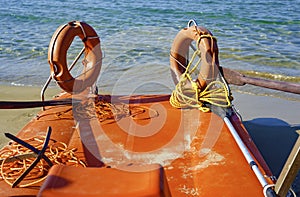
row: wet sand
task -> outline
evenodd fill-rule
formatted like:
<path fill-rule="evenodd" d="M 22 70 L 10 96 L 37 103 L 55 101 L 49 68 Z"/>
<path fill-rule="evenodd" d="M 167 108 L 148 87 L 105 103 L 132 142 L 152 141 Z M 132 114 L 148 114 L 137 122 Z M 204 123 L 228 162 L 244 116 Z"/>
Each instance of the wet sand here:
<path fill-rule="evenodd" d="M 4 134 L 6 132 L 12 133 L 14 134 L 18 132 L 21 128 L 25 126 L 25 124 L 33 118 L 41 108 L 31 108 L 27 109 L 0 109 L 0 147 L 2 147 L 7 140 L 5 139 Z M 0 101 L 40 101 L 40 93 L 41 87 L 34 87 L 12 86 L 0 86 Z M 45 99 L 50 99 L 61 90 L 57 88 L 49 88 L 46 92 Z"/>
<path fill-rule="evenodd" d="M 237 110 L 243 118 L 243 121 L 259 122 L 262 124 L 285 124 L 299 126 L 300 124 L 300 101 L 294 101 L 278 98 L 245 94 L 233 92 L 234 99 L 233 103 Z M 16 109 L 12 110 L 0 109 L 0 132 L 12 132 L 14 133 L 20 130 L 30 119 L 36 115 L 40 108 L 32 108 L 30 109 Z M 0 101 L 40 101 L 40 87 L 7 86 L 0 85 Z M 46 92 L 46 99 L 50 99 L 61 90 L 57 88 L 49 88 Z"/>
<path fill-rule="evenodd" d="M 265 159 L 274 175 L 278 177 L 300 133 L 300 101 L 293 101 L 279 98 L 241 94 L 234 91 L 233 95 L 235 98 L 234 105 L 243 118 L 243 123 L 246 128 L 252 137 L 255 143 Z M 293 185 L 294 190 L 298 196 L 300 196 L 300 171 Z"/>
<path fill-rule="evenodd" d="M 243 123 L 253 138 L 259 149 L 266 160 L 272 171 L 278 177 L 282 168 L 298 136 L 297 130 L 300 130 L 300 101 L 294 101 L 278 98 L 245 94 L 233 92 L 234 100 L 233 104 L 243 119 Z M 7 140 L 4 137 L 4 132 L 16 133 L 30 120 L 34 117 L 41 108 L 33 108 L 31 109 L 20 109 L 8 110 L 0 109 L 0 147 L 6 144 Z M 4 86 L 0 86 L 0 101 L 40 101 L 40 87 L 26 87 Z M 50 99 L 61 90 L 57 88 L 50 88 L 46 93 L 46 100 Z M 298 195 L 300 191 L 300 181 L 299 175 L 295 184 Z"/>

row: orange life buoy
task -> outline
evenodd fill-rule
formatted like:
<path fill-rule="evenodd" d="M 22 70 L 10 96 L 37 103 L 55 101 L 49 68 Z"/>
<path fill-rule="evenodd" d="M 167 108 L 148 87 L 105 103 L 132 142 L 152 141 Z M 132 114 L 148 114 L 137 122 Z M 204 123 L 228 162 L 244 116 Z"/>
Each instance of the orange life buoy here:
<path fill-rule="evenodd" d="M 51 73 L 52 76 L 57 82 L 60 87 L 67 92 L 72 93 L 79 93 L 86 89 L 94 84 L 98 77 L 101 68 L 102 62 L 102 54 L 100 44 L 100 40 L 96 32 L 91 26 L 86 23 L 77 21 L 73 21 L 59 27 L 53 35 L 49 45 L 48 56 L 48 61 L 50 65 Z M 67 52 L 72 42 L 77 35 L 84 42 L 85 52 L 84 63 L 85 69 L 82 74 L 75 78 L 72 76 L 68 69 L 67 60 Z"/>
<path fill-rule="evenodd" d="M 183 29 L 177 34 L 174 40 L 171 48 L 170 57 L 170 62 L 172 73 L 173 80 L 176 85 L 179 81 L 181 75 L 185 72 L 188 62 L 188 54 L 189 48 L 192 42 L 192 41 L 196 41 L 197 46 L 201 51 L 201 60 L 206 63 L 201 65 L 197 81 L 202 89 L 207 85 L 207 81 L 210 79 L 215 79 L 218 72 L 219 67 L 218 54 L 218 49 L 217 44 L 211 32 L 205 28 L 194 25 L 196 26 L 191 26 Z"/>

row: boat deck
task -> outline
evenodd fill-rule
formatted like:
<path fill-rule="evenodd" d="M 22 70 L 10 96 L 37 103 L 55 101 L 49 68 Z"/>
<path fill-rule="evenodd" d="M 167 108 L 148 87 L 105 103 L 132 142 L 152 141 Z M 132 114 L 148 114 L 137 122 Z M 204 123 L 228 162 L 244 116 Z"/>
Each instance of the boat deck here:
<path fill-rule="evenodd" d="M 164 188 L 169 190 L 169 195 L 174 196 L 263 196 L 263 189 L 221 118 L 213 113 L 204 113 L 196 109 L 175 109 L 169 103 L 169 95 L 131 96 L 102 96 L 97 96 L 95 106 L 95 99 L 91 99 L 69 106 L 48 107 L 20 131 L 17 136 L 22 139 L 45 134 L 48 126 L 52 127 L 52 133 L 51 138 L 67 144 L 69 149 L 76 148 L 76 157 L 84 162 L 90 168 L 94 170 L 106 168 L 116 169 L 129 172 L 141 172 L 149 166 L 161 165 L 166 182 Z M 0 196 L 36 196 L 42 183 L 26 188 L 12 188 L 1 179 L 0 184 Z M 232 121 L 247 145 L 253 143 L 238 118 L 234 114 Z M 67 191 L 64 185 L 56 189 L 57 194 L 69 192 L 70 196 L 75 195 L 80 196 L 80 191 Z M 252 148 L 252 154 L 258 159 L 262 169 L 265 165 L 261 160 L 259 153 Z M 83 167 L 77 167 L 80 173 L 76 173 L 76 179 L 80 180 L 85 172 Z M 93 185 L 95 181 L 100 181 L 91 175 L 85 183 Z M 109 111 L 109 107 L 114 110 L 113 117 L 108 113 L 99 114 L 99 110 Z M 115 182 L 119 179 L 113 176 L 106 179 L 105 183 Z M 106 185 L 104 189 L 98 184 L 98 191 L 110 190 Z M 123 181 L 119 183 L 120 188 L 127 183 Z M 65 95 L 60 98 L 68 97 L 71 95 Z"/>

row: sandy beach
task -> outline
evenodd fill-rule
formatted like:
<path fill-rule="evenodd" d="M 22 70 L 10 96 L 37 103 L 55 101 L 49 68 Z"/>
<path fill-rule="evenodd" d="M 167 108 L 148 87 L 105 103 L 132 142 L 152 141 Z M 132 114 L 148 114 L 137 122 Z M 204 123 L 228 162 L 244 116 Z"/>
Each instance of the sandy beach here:
<path fill-rule="evenodd" d="M 253 138 L 253 139 L 275 175 L 278 176 L 292 148 L 294 143 L 298 136 L 297 130 L 300 130 L 300 101 L 293 101 L 279 98 L 253 95 L 233 92 L 234 101 L 233 104 L 242 117 L 245 126 Z M 16 133 L 30 120 L 34 117 L 41 108 L 33 108 L 29 109 L 18 109 L 8 110 L 0 109 L 0 136 L 0 146 L 5 145 L 7 141 L 4 137 L 4 132 Z M 39 101 L 41 88 L 37 87 L 0 86 L 0 101 Z M 61 90 L 57 88 L 50 88 L 46 93 L 46 100 L 50 99 Z M 299 184 L 295 184 L 297 193 L 300 191 Z M 299 183 L 299 175 L 297 181 Z"/>
<path fill-rule="evenodd" d="M 233 104 L 242 117 L 243 121 L 260 122 L 260 124 L 266 124 L 271 123 L 271 125 L 275 126 L 279 124 L 291 125 L 295 127 L 300 126 L 300 101 L 295 101 L 272 97 L 260 96 L 245 94 L 234 91 L 233 94 L 234 99 Z M 0 132 L 10 132 L 15 133 L 21 129 L 29 120 L 33 118 L 40 109 L 41 108 L 33 108 L 29 109 L 16 109 L 12 110 L 0 109 Z M 40 101 L 40 87 L 7 86 L 6 86 L 1 85 L 0 88 L 0 101 Z M 51 99 L 56 94 L 60 92 L 59 88 L 49 88 L 46 92 L 46 99 Z"/>
<path fill-rule="evenodd" d="M 31 108 L 27 109 L 14 109 L 10 110 L 4 109 L 0 109 L 0 148 L 4 145 L 7 140 L 5 138 L 3 134 L 6 132 L 13 133 L 17 133 L 21 128 L 25 126 L 25 124 L 33 118 L 41 108 Z M 13 86 L 0 86 L 0 101 L 40 101 L 40 95 L 41 87 L 35 87 Z M 57 88 L 49 88 L 46 92 L 45 99 L 50 99 L 61 90 Z"/>

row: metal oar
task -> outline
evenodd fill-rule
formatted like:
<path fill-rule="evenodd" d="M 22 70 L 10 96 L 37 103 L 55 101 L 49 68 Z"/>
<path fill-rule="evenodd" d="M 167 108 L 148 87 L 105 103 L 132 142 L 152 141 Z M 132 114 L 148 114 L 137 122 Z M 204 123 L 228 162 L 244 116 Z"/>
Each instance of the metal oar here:
<path fill-rule="evenodd" d="M 31 108 L 47 106 L 67 105 L 72 105 L 76 100 L 69 98 L 67 99 L 54 100 L 44 101 L 0 101 L 0 109 L 14 109 Z"/>
<path fill-rule="evenodd" d="M 223 71 L 223 75 L 227 82 L 227 83 L 235 85 L 242 86 L 246 84 L 249 84 L 261 87 L 287 92 L 296 94 L 300 94 L 300 84 L 280 81 L 270 80 L 246 76 L 234 70 L 228 69 L 230 68 L 221 67 L 222 71 Z"/>

